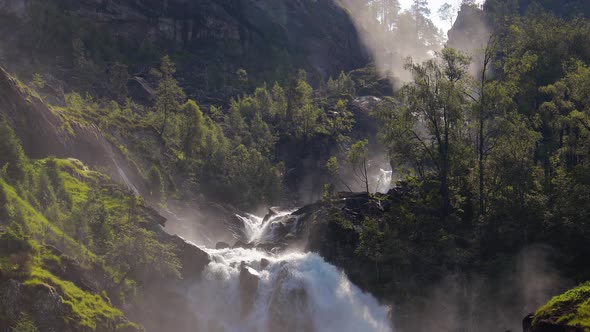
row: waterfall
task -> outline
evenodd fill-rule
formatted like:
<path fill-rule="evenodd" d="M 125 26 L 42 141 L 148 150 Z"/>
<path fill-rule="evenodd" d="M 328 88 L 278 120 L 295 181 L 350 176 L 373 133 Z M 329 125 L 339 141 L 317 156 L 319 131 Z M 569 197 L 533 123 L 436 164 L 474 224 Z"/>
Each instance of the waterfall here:
<path fill-rule="evenodd" d="M 243 237 L 246 238 L 249 243 L 257 244 L 276 243 L 279 239 L 284 238 L 290 235 L 294 236 L 299 225 L 299 219 L 305 215 L 294 215 L 295 210 L 290 211 L 275 211 L 264 218 L 249 214 L 245 218 L 244 216 L 236 215 L 238 219 L 242 220 L 243 224 Z"/>
<path fill-rule="evenodd" d="M 373 176 L 373 181 L 376 185 L 375 186 L 375 192 L 380 193 L 387 193 L 392 187 L 392 181 L 393 173 L 392 171 L 388 171 L 381 168 L 380 168 L 378 173 L 377 174 Z"/>
<path fill-rule="evenodd" d="M 210 255 L 211 261 L 203 273 L 201 280 L 192 287 L 189 293 L 192 305 L 199 318 L 199 331 L 216 332 L 296 332 L 348 331 L 381 332 L 392 331 L 389 318 L 389 308 L 381 305 L 371 295 L 364 293 L 349 281 L 345 274 L 315 253 L 291 252 L 272 254 L 262 250 L 238 248 L 218 250 L 203 248 Z M 272 217 L 261 218 L 251 215 L 240 217 L 244 223 L 244 229 L 251 243 L 267 243 L 291 234 L 298 228 L 300 216 L 294 216 L 288 211 L 275 213 Z"/>

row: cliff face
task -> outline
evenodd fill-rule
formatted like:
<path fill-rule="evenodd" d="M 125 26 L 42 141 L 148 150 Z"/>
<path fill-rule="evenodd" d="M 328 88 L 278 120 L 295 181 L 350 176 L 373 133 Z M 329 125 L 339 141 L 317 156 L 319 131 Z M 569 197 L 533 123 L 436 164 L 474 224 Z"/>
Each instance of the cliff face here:
<path fill-rule="evenodd" d="M 460 10 L 451 30 L 448 33 L 448 40 L 447 45 L 456 49 L 472 54 L 480 51 L 478 50 L 484 49 L 489 39 L 490 29 L 488 28 L 487 19 L 483 10 L 469 5 L 462 5 Z"/>
<path fill-rule="evenodd" d="M 132 189 L 141 191 L 141 187 L 143 180 L 137 169 L 107 140 L 96 126 L 67 120 L 57 111 L 51 108 L 25 86 L 0 67 L 0 117 L 6 118 L 17 134 L 26 153 L 30 158 L 37 159 L 52 156 L 64 158 L 74 158 L 82 160 L 89 165 L 101 168 L 117 182 L 126 184 Z M 135 189 L 133 184 L 140 187 Z"/>
<path fill-rule="evenodd" d="M 148 0 L 85 0 L 81 1 L 65 0 L 0 0 L 0 56 L 0 62 L 16 73 L 19 68 L 57 66 L 60 70 L 52 70 L 65 81 L 72 80 L 63 72 L 76 67 L 81 56 L 106 72 L 109 63 L 116 61 L 127 63 L 133 72 L 146 72 L 147 66 L 153 66 L 160 56 L 167 53 L 179 55 L 176 60 L 186 87 L 197 89 L 202 94 L 230 85 L 238 68 L 246 68 L 250 77 L 260 80 L 280 79 L 282 72 L 302 68 L 319 75 L 337 74 L 341 70 L 349 70 L 363 66 L 368 60 L 348 13 L 333 0 L 251 0 L 168 0 L 164 1 Z"/>

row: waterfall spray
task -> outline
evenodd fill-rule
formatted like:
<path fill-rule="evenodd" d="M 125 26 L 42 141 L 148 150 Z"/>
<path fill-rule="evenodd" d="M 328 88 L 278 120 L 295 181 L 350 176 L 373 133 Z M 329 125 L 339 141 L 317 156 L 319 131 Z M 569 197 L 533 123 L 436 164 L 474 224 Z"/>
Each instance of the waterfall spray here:
<path fill-rule="evenodd" d="M 315 253 L 289 252 L 274 254 L 255 249 L 234 248 L 218 250 L 203 248 L 210 256 L 211 262 L 206 268 L 200 281 L 191 288 L 190 293 L 191 303 L 199 317 L 199 331 L 215 332 L 219 331 L 230 332 L 296 332 L 346 331 L 388 332 L 393 330 L 389 318 L 389 308 L 379 304 L 375 298 L 363 292 L 349 281 L 345 274 Z M 267 243 L 278 240 L 296 231 L 301 216 L 295 216 L 289 211 L 277 213 L 270 217 L 262 218 L 253 215 L 239 216 L 244 223 L 244 231 L 251 243 Z"/>

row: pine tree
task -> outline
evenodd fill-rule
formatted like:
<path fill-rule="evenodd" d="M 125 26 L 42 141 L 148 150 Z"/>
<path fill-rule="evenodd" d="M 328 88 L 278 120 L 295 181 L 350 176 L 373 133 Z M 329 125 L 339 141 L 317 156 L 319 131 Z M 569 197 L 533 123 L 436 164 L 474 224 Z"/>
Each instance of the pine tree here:
<path fill-rule="evenodd" d="M 3 118 L 0 122 L 0 169 L 5 170 L 6 181 L 13 184 L 16 183 L 24 178 L 25 172 L 26 158 L 23 150 L 15 133 L 6 120 Z"/>
<path fill-rule="evenodd" d="M 156 98 L 154 106 L 154 110 L 157 114 L 156 123 L 155 123 L 158 134 L 162 137 L 166 134 L 172 115 L 180 110 L 181 103 L 186 97 L 184 92 L 178 84 L 177 80 L 173 76 L 176 71 L 175 65 L 171 60 L 169 56 L 163 56 L 159 70 L 154 70 L 153 72 L 159 79 L 159 83 L 156 92 Z"/>

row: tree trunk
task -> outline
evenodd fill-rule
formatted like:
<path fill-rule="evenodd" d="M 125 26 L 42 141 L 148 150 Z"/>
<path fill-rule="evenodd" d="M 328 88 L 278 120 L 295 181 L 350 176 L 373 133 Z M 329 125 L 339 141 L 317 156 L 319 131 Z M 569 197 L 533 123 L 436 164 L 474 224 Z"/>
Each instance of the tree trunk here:
<path fill-rule="evenodd" d="M 363 163 L 364 170 L 364 174 L 366 190 L 367 194 L 369 194 L 370 193 L 369 188 L 369 183 L 367 167 L 367 162 L 365 159 Z"/>
<path fill-rule="evenodd" d="M 479 133 L 479 148 L 478 146 L 479 158 L 479 212 L 480 216 L 485 215 L 485 209 L 484 186 L 484 129 L 483 108 L 483 104 L 482 104 L 480 116 Z"/>

